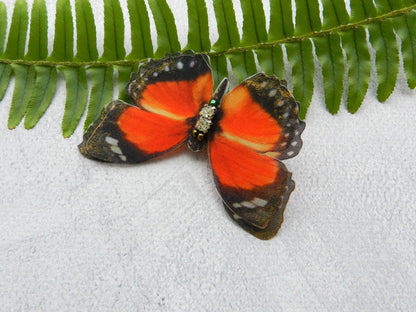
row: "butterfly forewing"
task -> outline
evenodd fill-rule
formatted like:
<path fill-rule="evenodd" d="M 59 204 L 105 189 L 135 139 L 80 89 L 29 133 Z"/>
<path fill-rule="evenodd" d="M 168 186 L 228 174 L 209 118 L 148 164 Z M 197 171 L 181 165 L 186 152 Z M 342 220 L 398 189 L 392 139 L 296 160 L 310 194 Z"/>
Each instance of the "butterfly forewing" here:
<path fill-rule="evenodd" d="M 266 205 L 261 207 L 265 202 L 264 200 L 259 200 L 258 197 L 252 197 L 252 205 L 248 208 L 236 208 L 232 209 L 228 207 L 228 205 L 224 203 L 226 210 L 230 216 L 232 218 L 244 229 L 259 239 L 267 240 L 274 237 L 280 228 L 284 219 L 283 215 L 289 197 L 295 186 L 294 182 L 290 178 L 290 173 L 287 172 L 287 180 L 278 185 L 274 185 L 276 188 L 270 191 L 272 195 Z M 258 225 L 261 224 L 266 225 L 263 227 Z M 269 187 L 272 188 L 273 184 Z"/>
<path fill-rule="evenodd" d="M 141 162 L 158 156 L 170 151 L 183 143 L 187 135 L 189 128 L 185 122 L 178 120 L 169 119 L 164 116 L 148 112 L 118 100 L 116 100 L 107 105 L 102 111 L 100 116 L 88 129 L 84 136 L 84 140 L 79 146 L 80 152 L 86 157 L 109 162 L 132 163 Z"/>

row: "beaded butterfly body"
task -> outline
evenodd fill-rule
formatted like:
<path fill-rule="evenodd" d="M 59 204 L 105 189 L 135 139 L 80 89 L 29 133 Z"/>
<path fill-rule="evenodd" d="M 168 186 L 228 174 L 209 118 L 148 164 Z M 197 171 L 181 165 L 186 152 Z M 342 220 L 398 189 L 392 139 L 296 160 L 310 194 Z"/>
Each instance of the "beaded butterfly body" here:
<path fill-rule="evenodd" d="M 110 162 L 127 163 L 139 163 L 163 155 L 177 148 L 186 142 L 192 151 L 199 151 L 207 142 L 209 155 L 217 188 L 229 215 L 248 232 L 261 239 L 270 239 L 277 233 L 283 221 L 283 212 L 294 185 L 291 174 L 279 160 L 290 158 L 297 155 L 302 145 L 300 136 L 306 124 L 298 119 L 299 106 L 282 81 L 275 77 L 260 73 L 248 78 L 226 95 L 228 80 L 224 79 L 213 94 L 213 80 L 208 58 L 201 54 L 176 54 L 157 61 L 151 60 L 134 75 L 126 88 L 132 100 L 132 105 L 116 100 L 104 107 L 99 118 L 90 126 L 84 135 L 84 140 L 79 146 L 80 152 L 86 157 Z"/>

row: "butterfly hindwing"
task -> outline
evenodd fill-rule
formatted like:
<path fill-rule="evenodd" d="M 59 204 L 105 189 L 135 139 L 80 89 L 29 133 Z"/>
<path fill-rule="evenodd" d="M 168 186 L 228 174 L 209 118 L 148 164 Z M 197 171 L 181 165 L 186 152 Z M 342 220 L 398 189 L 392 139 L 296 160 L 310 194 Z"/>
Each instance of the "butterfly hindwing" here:
<path fill-rule="evenodd" d="M 132 75 L 132 78 L 126 88 L 134 104 L 143 109 L 172 118 L 181 119 L 194 117 L 198 112 L 202 103 L 207 103 L 212 95 L 213 83 L 211 68 L 205 55 L 199 54 L 174 54 L 160 60 L 152 60 L 140 68 L 139 73 Z"/>
<path fill-rule="evenodd" d="M 79 148 L 82 154 L 87 157 L 110 162 L 125 162 L 130 163 L 141 162 L 164 154 L 176 148 L 185 142 L 189 134 L 190 129 L 202 104 L 208 102 L 212 93 L 212 77 L 211 70 L 205 56 L 198 54 L 176 54 L 157 61 L 151 60 L 140 68 L 138 74 L 133 74 L 127 90 L 133 102 L 132 106 L 119 100 L 109 104 L 103 109 L 99 118 L 89 127 Z"/>
<path fill-rule="evenodd" d="M 247 79 L 224 97 L 221 106 L 222 115 L 219 120 L 216 131 L 209 144 L 210 158 L 218 191 L 230 216 L 246 230 L 258 238 L 263 239 L 269 239 L 275 235 L 283 222 L 283 213 L 289 197 L 294 188 L 294 183 L 291 178 L 291 174 L 279 160 L 292 157 L 298 153 L 302 143 L 300 135 L 304 128 L 304 123 L 298 120 L 299 105 L 279 79 L 261 74 L 257 74 Z"/>
<path fill-rule="evenodd" d="M 297 155 L 301 149 L 302 143 L 300 136 L 305 127 L 305 123 L 299 120 L 299 105 L 295 100 L 290 91 L 286 88 L 285 83 L 274 76 L 268 76 L 262 73 L 257 74 L 248 78 L 224 97 L 221 106 L 223 114 L 218 125 L 223 134 L 238 140 L 260 152 L 266 153 L 270 156 L 276 159 L 285 159 L 293 157 Z"/>

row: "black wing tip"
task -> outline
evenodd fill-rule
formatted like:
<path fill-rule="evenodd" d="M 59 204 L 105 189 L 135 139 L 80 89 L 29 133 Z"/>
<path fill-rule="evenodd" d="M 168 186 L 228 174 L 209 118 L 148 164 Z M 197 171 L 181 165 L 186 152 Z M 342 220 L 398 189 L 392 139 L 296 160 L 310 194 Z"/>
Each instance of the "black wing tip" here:
<path fill-rule="evenodd" d="M 228 207 L 226 203 L 223 203 L 224 207 L 231 219 L 235 222 L 244 230 L 258 239 L 263 240 L 269 240 L 275 237 L 280 229 L 284 219 L 283 212 L 284 214 L 284 206 L 281 212 L 279 211 L 276 212 L 271 219 L 267 227 L 263 229 L 256 227 L 239 216 L 233 211 Z"/>
<path fill-rule="evenodd" d="M 88 151 L 86 147 L 86 144 L 85 139 L 77 146 L 80 153 L 84 156 L 88 158 L 90 158 Z"/>
<path fill-rule="evenodd" d="M 284 220 L 284 212 L 290 197 L 295 188 L 295 183 L 292 179 L 292 173 L 287 170 L 285 165 L 281 162 L 279 162 L 280 169 L 284 172 L 284 179 L 269 198 L 269 202 L 266 209 L 273 209 L 273 213 L 268 218 L 268 222 L 261 226 L 249 221 L 250 219 L 244 218 L 244 214 L 233 209 L 227 201 L 220 195 L 223 201 L 224 206 L 231 219 L 235 222 L 247 232 L 259 239 L 264 240 L 268 240 L 276 236 Z M 247 201 L 251 200 L 257 196 L 258 191 L 252 191 L 250 197 Z M 262 207 L 250 208 L 248 209 L 262 209 Z M 258 214 L 264 216 L 265 211 L 261 212 Z M 220 193 L 222 192 L 217 187 Z"/>

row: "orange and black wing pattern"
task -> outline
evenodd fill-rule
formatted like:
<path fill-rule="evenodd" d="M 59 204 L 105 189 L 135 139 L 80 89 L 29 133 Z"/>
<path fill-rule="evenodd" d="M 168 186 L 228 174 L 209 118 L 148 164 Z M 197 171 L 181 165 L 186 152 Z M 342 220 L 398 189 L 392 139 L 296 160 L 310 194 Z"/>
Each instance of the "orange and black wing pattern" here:
<path fill-rule="evenodd" d="M 191 127 L 202 104 L 210 100 L 212 93 L 213 83 L 211 70 L 206 56 L 199 54 L 174 54 L 157 61 L 153 60 L 140 67 L 139 72 L 133 76 L 126 88 L 132 100 L 132 105 L 116 100 L 107 105 L 102 111 L 99 118 L 86 130 L 83 141 L 79 146 L 81 152 L 85 157 L 111 162 L 138 163 L 162 155 L 180 146 L 186 141 Z"/>
<path fill-rule="evenodd" d="M 215 131 L 209 143 L 210 158 L 217 188 L 223 200 L 225 208 L 232 218 L 248 232 L 261 239 L 269 239 L 275 236 L 283 221 L 283 213 L 289 197 L 295 186 L 290 173 L 279 159 L 285 159 L 297 155 L 302 145 L 300 136 L 305 126 L 298 116 L 299 110 L 299 105 L 287 89 L 284 83 L 274 76 L 267 76 L 260 73 L 249 78 L 244 81 L 224 97 L 221 106 L 221 111 Z"/>

